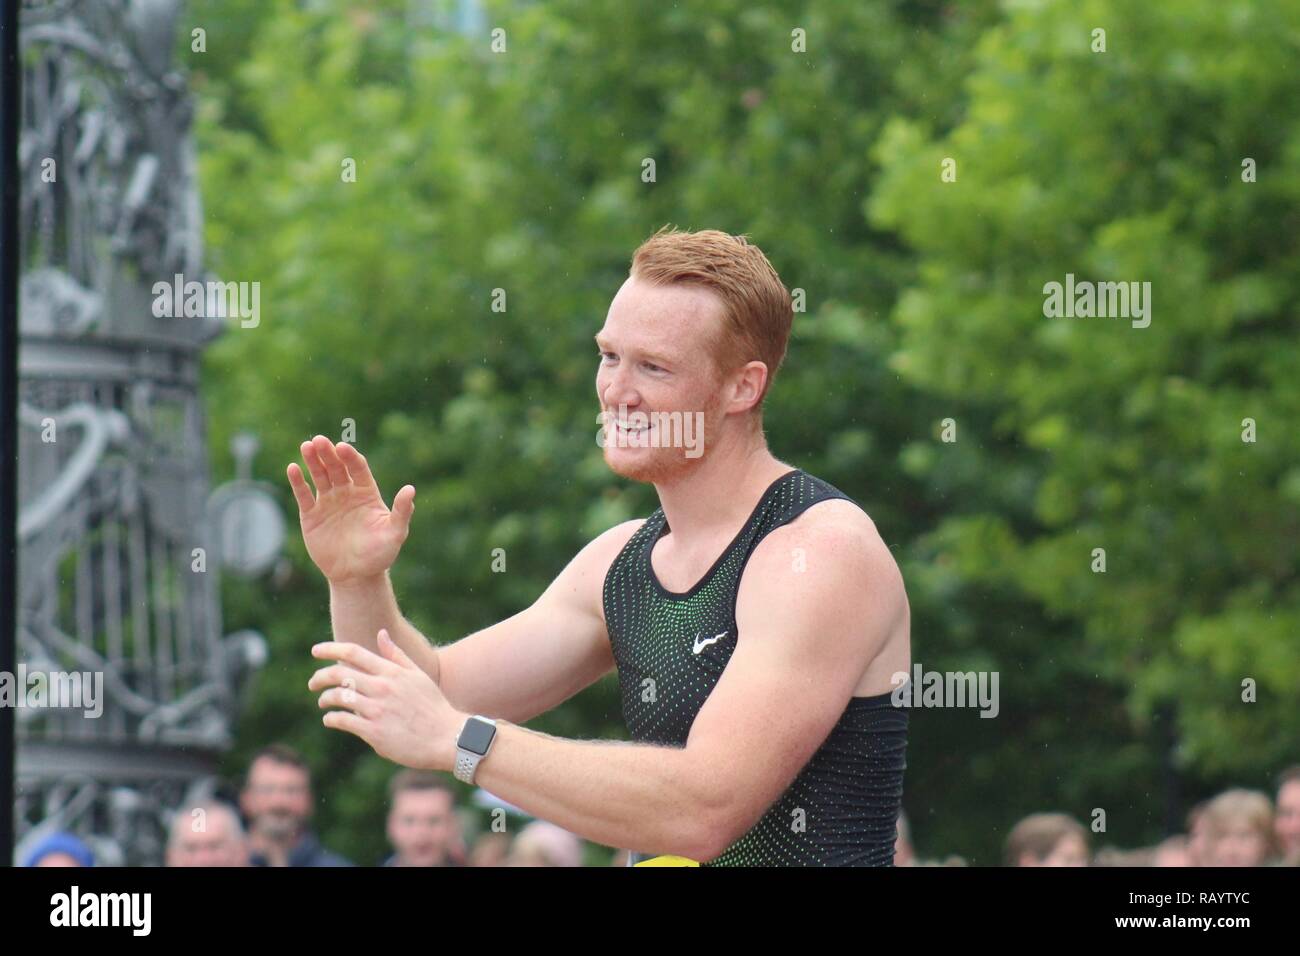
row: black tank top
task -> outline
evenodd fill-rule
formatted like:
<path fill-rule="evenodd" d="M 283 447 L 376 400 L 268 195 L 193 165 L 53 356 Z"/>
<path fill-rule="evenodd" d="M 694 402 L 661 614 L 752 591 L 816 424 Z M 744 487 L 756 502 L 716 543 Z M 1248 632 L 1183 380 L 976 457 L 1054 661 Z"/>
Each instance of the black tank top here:
<path fill-rule="evenodd" d="M 703 578 L 686 593 L 670 593 L 657 581 L 649 556 L 655 542 L 669 531 L 662 508 L 649 517 L 613 561 L 603 584 L 603 606 L 619 679 L 625 723 L 633 741 L 684 747 L 695 717 L 717 683 L 737 643 L 735 605 L 741 576 L 750 554 L 768 532 L 791 521 L 814 504 L 831 498 L 853 500 L 827 483 L 796 468 L 768 487 L 744 527 Z M 890 691 L 873 697 L 852 697 L 827 738 L 790 786 L 751 829 L 706 866 L 891 866 L 902 794 L 908 723 L 907 710 L 892 705 Z M 634 853 L 632 863 L 645 857 Z"/>

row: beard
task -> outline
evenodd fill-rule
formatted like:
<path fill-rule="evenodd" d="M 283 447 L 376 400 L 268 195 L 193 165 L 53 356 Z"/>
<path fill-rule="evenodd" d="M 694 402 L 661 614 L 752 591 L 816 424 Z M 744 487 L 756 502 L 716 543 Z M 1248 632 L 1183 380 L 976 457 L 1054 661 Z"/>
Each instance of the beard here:
<path fill-rule="evenodd" d="M 261 816 L 257 822 L 258 829 L 268 838 L 274 840 L 282 840 L 290 838 L 297 834 L 302 822 L 295 814 L 283 811 L 271 811 Z"/>
<path fill-rule="evenodd" d="M 687 459 L 682 448 L 664 448 L 628 449 L 607 446 L 604 451 L 606 464 L 613 472 L 621 477 L 644 483 L 663 484 L 686 473 L 702 459 Z M 629 450 L 636 453 L 630 455 Z"/>
<path fill-rule="evenodd" d="M 646 446 L 620 447 L 611 427 L 605 433 L 604 459 L 608 467 L 617 475 L 635 481 L 652 484 L 667 484 L 686 476 L 704 461 L 704 454 L 715 438 L 717 431 L 716 404 L 704 409 L 700 433 L 694 436 L 696 444 L 693 448 L 677 444 L 655 448 L 649 433 L 645 433 Z M 694 413 L 682 412 L 683 417 L 690 416 L 694 420 Z"/>

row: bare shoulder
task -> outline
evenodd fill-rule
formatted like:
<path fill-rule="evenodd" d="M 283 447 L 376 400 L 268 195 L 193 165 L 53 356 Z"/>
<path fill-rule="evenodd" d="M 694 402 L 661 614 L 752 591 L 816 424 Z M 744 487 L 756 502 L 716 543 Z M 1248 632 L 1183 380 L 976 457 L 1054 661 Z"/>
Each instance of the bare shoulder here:
<path fill-rule="evenodd" d="M 617 555 L 644 523 L 646 519 L 640 518 L 622 522 L 607 529 L 588 542 L 572 559 L 568 569 L 580 569 L 587 572 L 596 570 L 605 571 Z"/>
<path fill-rule="evenodd" d="M 598 564 L 603 562 L 606 568 L 648 519 L 638 518 L 622 522 L 604 531 L 590 542 L 582 551 L 590 552 L 594 562 Z"/>
<path fill-rule="evenodd" d="M 887 556 L 892 563 L 892 555 L 870 516 L 854 503 L 843 499 L 829 499 L 815 504 L 793 519 L 768 533 L 756 550 L 778 550 L 802 546 L 813 546 L 826 553 L 840 556 L 847 560 L 880 560 Z"/>
<path fill-rule="evenodd" d="M 603 600 L 605 579 L 615 559 L 645 522 L 643 518 L 626 521 L 607 529 L 590 542 L 579 555 L 582 560 L 583 590 L 585 598 L 596 616 L 604 623 L 605 618 Z"/>
<path fill-rule="evenodd" d="M 606 574 L 617 555 L 644 523 L 645 519 L 633 519 L 613 526 L 595 537 L 580 550 L 552 583 L 542 597 L 542 601 L 559 600 L 602 618 L 601 599 Z"/>
<path fill-rule="evenodd" d="M 893 555 L 870 516 L 854 503 L 843 499 L 831 499 L 815 504 L 789 522 L 769 532 L 754 550 L 745 577 L 753 570 L 760 579 L 787 579 L 791 572 L 813 572 L 810 580 L 829 590 L 847 589 L 869 580 L 871 593 L 889 603 L 906 602 L 901 573 Z"/>

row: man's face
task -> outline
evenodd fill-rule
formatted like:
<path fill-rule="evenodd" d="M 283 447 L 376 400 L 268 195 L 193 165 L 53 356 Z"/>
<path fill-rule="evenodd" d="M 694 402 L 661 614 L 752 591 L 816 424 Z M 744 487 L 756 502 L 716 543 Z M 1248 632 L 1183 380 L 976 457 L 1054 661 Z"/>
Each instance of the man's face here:
<path fill-rule="evenodd" d="M 259 832 L 273 839 L 288 839 L 296 835 L 305 827 L 312 810 L 309 777 L 304 770 L 263 757 L 256 760 L 250 770 L 249 782 L 242 796 L 242 806 L 253 827 Z"/>
<path fill-rule="evenodd" d="M 412 866 L 441 866 L 446 864 L 449 850 L 456 836 L 456 829 L 452 797 L 450 793 L 438 790 L 407 790 L 397 793 L 388 817 L 387 831 L 390 842 L 396 851 L 401 865 Z"/>
<path fill-rule="evenodd" d="M 1278 842 L 1287 860 L 1300 860 L 1300 781 L 1291 781 L 1284 785 L 1278 792 L 1275 822 L 1275 831 Z"/>
<path fill-rule="evenodd" d="M 1047 855 L 1039 859 L 1030 853 L 1022 854 L 1019 866 L 1070 867 L 1085 867 L 1089 865 L 1088 849 L 1084 840 L 1076 835 L 1071 834 L 1061 838 Z"/>
<path fill-rule="evenodd" d="M 596 341 L 600 354 L 596 385 L 601 411 L 607 416 L 603 428 L 605 461 L 616 474 L 635 480 L 659 484 L 684 474 L 704 457 L 723 423 L 726 385 L 714 361 L 714 346 L 722 326 L 723 304 L 711 291 L 681 286 L 656 286 L 629 278 L 615 297 Z M 680 429 L 669 426 L 667 416 L 679 412 Z"/>
<path fill-rule="evenodd" d="M 203 819 L 203 829 L 196 829 L 196 822 L 188 813 L 179 820 L 167 853 L 167 865 L 171 867 L 227 867 L 248 865 L 247 846 L 225 814 L 208 812 Z"/>
<path fill-rule="evenodd" d="M 1089 863 L 1088 849 L 1084 840 L 1076 835 L 1068 835 L 1060 840 L 1042 862 L 1043 866 L 1070 867 L 1086 867 Z"/>

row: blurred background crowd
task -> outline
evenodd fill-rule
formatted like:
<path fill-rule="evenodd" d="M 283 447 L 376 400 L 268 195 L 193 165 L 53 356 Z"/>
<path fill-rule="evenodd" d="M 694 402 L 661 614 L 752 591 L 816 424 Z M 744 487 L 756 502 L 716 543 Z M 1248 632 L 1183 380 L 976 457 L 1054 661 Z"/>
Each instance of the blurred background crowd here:
<path fill-rule="evenodd" d="M 167 838 L 166 867 L 296 866 L 323 867 L 373 864 L 387 866 L 583 866 L 585 841 L 548 822 L 530 819 L 480 790 L 473 801 L 488 808 L 482 828 L 472 808 L 458 805 L 456 793 L 444 774 L 402 769 L 389 780 L 387 814 L 381 825 L 392 852 L 379 861 L 352 861 L 324 846 L 311 826 L 317 794 L 308 765 L 294 749 L 276 743 L 257 752 L 237 793 L 224 793 L 219 786 L 210 795 L 188 801 L 174 816 Z M 93 866 L 94 854 L 88 843 L 69 833 L 57 831 L 31 848 L 24 861 L 25 866 Z"/>
<path fill-rule="evenodd" d="M 1185 832 L 1170 835 L 1153 846 L 1124 849 L 1107 844 L 1103 833 L 1090 833 L 1090 828 L 1069 814 L 1052 812 L 1033 813 L 1016 822 L 1005 839 L 1002 863 L 1007 866 L 1213 867 L 1300 866 L 1300 765 L 1288 767 L 1279 777 L 1275 797 L 1256 790 L 1235 787 L 1194 805 L 1187 814 Z M 938 865 L 963 867 L 968 861 L 954 854 L 941 859 L 920 859 L 915 852 L 909 821 L 904 813 L 899 820 L 894 864 L 900 866 Z"/>
<path fill-rule="evenodd" d="M 1236 787 L 1195 805 L 1187 815 L 1186 832 L 1170 836 L 1151 847 L 1116 849 L 1068 813 L 1035 813 L 1016 822 L 1005 839 L 1003 864 L 1009 866 L 1215 867 L 1300 866 L 1300 764 L 1281 773 L 1275 795 Z M 586 865 L 627 865 L 627 851 L 596 847 L 550 822 L 531 819 L 479 789 L 470 801 L 487 810 L 485 816 L 462 804 L 443 774 L 403 769 L 390 778 L 384 832 L 391 851 L 377 865 L 422 867 L 473 866 L 574 867 Z M 295 750 L 278 744 L 265 747 L 253 759 L 241 789 L 233 799 L 216 795 L 191 801 L 175 815 L 167 838 L 166 867 L 353 866 L 354 862 L 324 847 L 311 827 L 315 795 L 309 767 Z M 69 832 L 52 833 L 28 851 L 25 866 L 94 866 L 94 853 L 86 843 Z M 895 860 L 896 866 L 966 866 L 968 861 L 957 855 L 924 860 L 917 855 L 908 816 L 899 816 Z"/>

